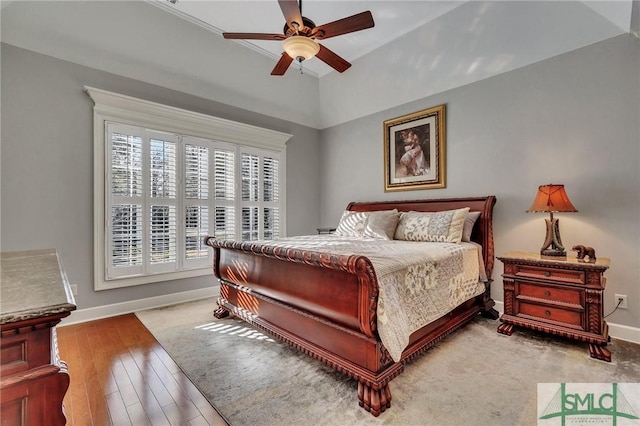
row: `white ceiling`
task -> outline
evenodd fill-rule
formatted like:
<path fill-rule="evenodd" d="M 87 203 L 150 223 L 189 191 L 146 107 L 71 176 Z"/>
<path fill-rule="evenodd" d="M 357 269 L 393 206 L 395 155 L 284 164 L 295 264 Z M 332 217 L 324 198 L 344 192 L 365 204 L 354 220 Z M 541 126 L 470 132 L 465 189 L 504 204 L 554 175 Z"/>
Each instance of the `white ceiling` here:
<path fill-rule="evenodd" d="M 328 39 L 320 43 L 351 62 L 385 44 L 417 28 L 464 3 L 464 1 L 396 1 L 328 0 L 302 0 L 302 14 L 313 21 L 317 26 L 350 16 L 368 10 L 372 12 L 375 24 L 373 28 Z M 225 1 L 179 0 L 174 4 L 166 0 L 158 0 L 153 3 L 182 17 L 205 26 L 216 32 L 239 32 L 282 33 L 285 21 L 277 0 Z M 283 51 L 281 42 L 256 40 L 244 41 L 229 41 L 243 44 L 273 58 L 275 64 Z M 334 70 L 316 57 L 303 64 L 303 68 L 317 76 L 322 76 Z"/>
<path fill-rule="evenodd" d="M 372 12 L 376 27 L 328 39 L 320 43 L 351 62 L 415 29 L 435 20 L 442 15 L 471 0 L 421 0 L 391 1 L 375 0 L 371 1 L 355 0 L 302 0 L 302 14 L 313 21 L 317 26 L 368 10 Z M 282 33 L 285 21 L 277 0 L 256 0 L 250 1 L 228 0 L 209 1 L 201 0 L 178 0 L 174 3 L 167 0 L 149 0 L 155 5 L 217 33 L 232 32 Z M 587 0 L 585 4 L 626 32 L 630 31 L 632 7 L 632 0 L 615 0 L 597 1 Z M 240 43 L 272 58 L 275 64 L 283 51 L 280 41 L 242 40 L 229 40 L 228 43 Z M 334 70 L 316 57 L 303 64 L 303 69 L 307 72 L 320 77 Z"/>

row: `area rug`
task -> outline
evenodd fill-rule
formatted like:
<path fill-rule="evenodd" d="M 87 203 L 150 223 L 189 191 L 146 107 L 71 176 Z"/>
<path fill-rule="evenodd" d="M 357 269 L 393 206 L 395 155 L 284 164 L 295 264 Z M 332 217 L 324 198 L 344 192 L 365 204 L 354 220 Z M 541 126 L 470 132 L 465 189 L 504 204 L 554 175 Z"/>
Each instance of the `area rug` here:
<path fill-rule="evenodd" d="M 231 425 L 533 425 L 537 423 L 537 383 L 640 382 L 640 351 L 638 345 L 615 341 L 611 345 L 612 363 L 590 359 L 586 345 L 517 330 L 510 338 L 495 332 L 499 322 L 479 317 L 406 366 L 405 371 L 390 383 L 392 407 L 376 418 L 358 406 L 356 382 L 238 320 L 231 318 L 219 320 L 214 317 L 215 299 L 204 300 L 138 312 L 138 317 L 209 401 Z"/>

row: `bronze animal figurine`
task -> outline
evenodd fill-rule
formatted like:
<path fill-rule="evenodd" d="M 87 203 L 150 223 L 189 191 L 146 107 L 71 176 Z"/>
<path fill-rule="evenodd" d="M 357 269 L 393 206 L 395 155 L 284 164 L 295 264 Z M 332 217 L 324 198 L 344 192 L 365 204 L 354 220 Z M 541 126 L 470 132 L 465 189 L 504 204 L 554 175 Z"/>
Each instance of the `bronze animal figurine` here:
<path fill-rule="evenodd" d="M 596 257 L 594 248 L 582 245 L 576 245 L 572 247 L 572 251 L 577 251 L 577 259 L 580 260 L 584 261 L 586 256 L 587 258 L 588 256 L 589 262 L 594 262 L 596 261 Z"/>

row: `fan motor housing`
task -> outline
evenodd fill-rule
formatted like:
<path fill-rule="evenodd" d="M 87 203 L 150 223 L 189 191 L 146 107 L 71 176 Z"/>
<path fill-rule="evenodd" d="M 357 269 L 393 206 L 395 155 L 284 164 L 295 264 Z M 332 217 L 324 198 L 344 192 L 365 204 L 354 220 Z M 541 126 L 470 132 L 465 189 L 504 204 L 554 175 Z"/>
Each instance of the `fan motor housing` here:
<path fill-rule="evenodd" d="M 303 16 L 302 15 L 303 26 L 296 29 L 289 26 L 288 23 L 285 23 L 283 30 L 284 35 L 288 37 L 298 34 L 303 35 L 309 36 L 314 28 L 316 27 L 315 23 L 311 20 Z"/>

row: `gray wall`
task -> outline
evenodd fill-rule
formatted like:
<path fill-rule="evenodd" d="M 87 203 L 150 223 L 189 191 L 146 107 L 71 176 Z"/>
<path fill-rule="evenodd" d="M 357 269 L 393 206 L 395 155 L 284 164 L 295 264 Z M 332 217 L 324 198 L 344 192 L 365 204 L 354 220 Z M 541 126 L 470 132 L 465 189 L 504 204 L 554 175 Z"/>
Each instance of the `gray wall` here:
<path fill-rule="evenodd" d="M 93 103 L 82 89 L 86 85 L 244 123 L 293 134 L 287 145 L 287 230 L 290 235 L 314 233 L 319 223 L 319 200 L 320 154 L 319 131 L 308 127 L 250 112 L 223 104 L 53 58 L 2 43 L 1 77 L 2 128 L 1 162 L 1 247 L 2 251 L 47 248 L 57 248 L 71 283 L 78 285 L 77 305 L 81 309 L 207 287 L 214 283 L 210 276 L 97 292 L 93 291 Z"/>
<path fill-rule="evenodd" d="M 492 194 L 498 196 L 495 211 L 495 241 L 497 254 L 515 250 L 538 251 L 544 239 L 546 215 L 526 213 L 540 184 L 563 183 L 579 214 L 558 214 L 563 242 L 569 248 L 576 244 L 592 245 L 599 256 L 612 258 L 605 297 L 605 312 L 613 310 L 615 293 L 628 294 L 630 310 L 615 312 L 608 321 L 635 327 L 640 325 L 640 41 L 629 35 L 623 35 L 585 48 L 494 77 L 330 128 L 322 130 L 322 225 L 336 224 L 345 205 L 352 200 L 404 199 L 485 195 Z M 439 104 L 447 104 L 447 185 L 445 189 L 391 193 L 384 193 L 382 121 Z M 501 263 L 497 261 L 492 292 L 495 299 L 502 302 Z"/>

